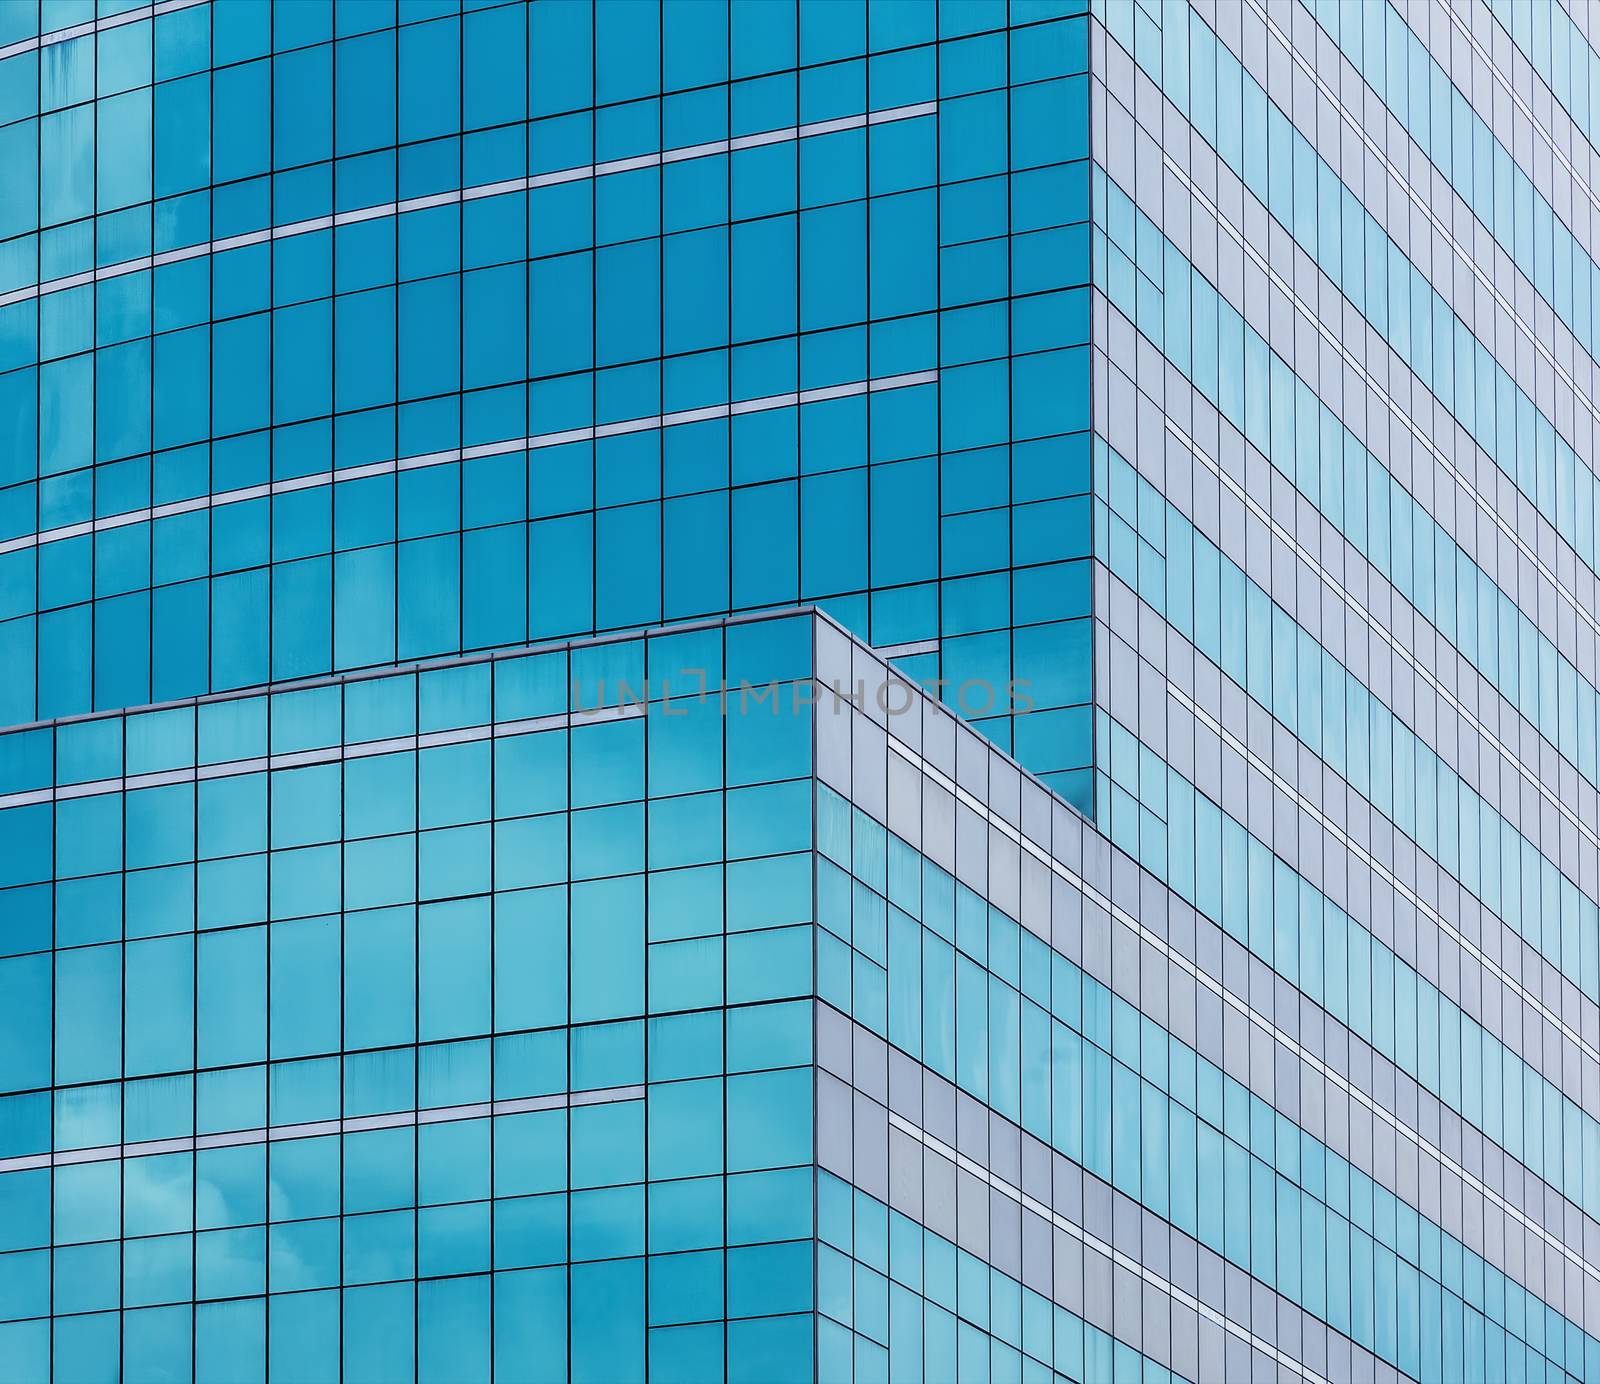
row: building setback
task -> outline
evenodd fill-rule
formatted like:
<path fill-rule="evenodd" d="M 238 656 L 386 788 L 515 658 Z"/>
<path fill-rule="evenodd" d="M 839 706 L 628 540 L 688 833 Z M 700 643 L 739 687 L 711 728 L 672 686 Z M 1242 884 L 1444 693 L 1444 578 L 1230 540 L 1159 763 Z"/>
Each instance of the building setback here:
<path fill-rule="evenodd" d="M 0 1384 L 103 1381 L 946 1381 L 1176 1384 L 1600 1380 L 1600 698 L 1595 420 L 1600 419 L 1600 36 L 1595 10 L 1557 0 L 702 0 L 10 0 L 0 11 Z"/>

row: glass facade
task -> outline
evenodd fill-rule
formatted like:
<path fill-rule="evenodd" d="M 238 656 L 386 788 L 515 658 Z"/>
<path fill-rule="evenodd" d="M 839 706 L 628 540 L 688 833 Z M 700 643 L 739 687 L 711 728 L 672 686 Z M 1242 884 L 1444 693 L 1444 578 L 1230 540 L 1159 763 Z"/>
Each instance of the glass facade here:
<path fill-rule="evenodd" d="M 130 7 L 119 0 L 8 0 L 0 26 L 0 407 L 8 429 L 0 488 L 0 653 L 9 668 L 0 721 L 17 722 L 408 660 L 803 601 L 819 602 L 881 646 L 906 647 L 927 677 L 1047 683 L 1051 699 L 1030 722 L 975 704 L 988 729 L 1087 804 L 1090 778 L 1088 0 L 992 5 L 547 0 L 537 4 L 304 0 Z"/>
<path fill-rule="evenodd" d="M 1151 941 L 1133 949 L 1116 926 L 1104 964 L 1132 986 L 1124 1059 L 1112 998 L 1111 1185 L 1177 1232 L 1197 1216 L 1201 1279 L 1221 1277 L 1223 1311 L 1295 1358 L 1295 1368 L 1233 1365 L 1214 1376 L 1474 1380 L 1600 1378 L 1600 1103 L 1600 836 L 1597 832 L 1595 270 L 1594 9 L 1553 3 L 1123 3 L 1095 0 L 1091 24 L 1094 323 L 1095 819 L 1113 847 L 1111 896 Z M 1119 1119 L 1148 1141 L 1152 1118 L 1171 1156 L 1166 1180 L 1116 1156 Z M 1190 1206 L 1189 1139 L 1221 1209 Z M 1199 979 L 1171 987 L 1163 946 Z"/>
<path fill-rule="evenodd" d="M 750 677 L 783 698 L 811 667 L 811 622 L 794 618 L 443 667 L 60 724 L 6 737 L 7 768 L 31 775 L 2 811 L 8 926 L 3 1039 L 8 1087 L 40 1088 L 6 1098 L 4 1294 L 8 1378 L 251 1378 L 639 1378 L 771 1378 L 809 1376 L 813 1266 L 810 713 L 724 717 L 715 697 L 571 712 L 572 687 L 620 676 L 640 687 L 677 659 Z"/>
<path fill-rule="evenodd" d="M 107 1381 L 947 1381 L 1160 1384 L 1600 1380 L 1600 625 L 1597 621 L 1600 23 L 1557 0 L 283 0 L 0 0 L 0 1384 Z"/>

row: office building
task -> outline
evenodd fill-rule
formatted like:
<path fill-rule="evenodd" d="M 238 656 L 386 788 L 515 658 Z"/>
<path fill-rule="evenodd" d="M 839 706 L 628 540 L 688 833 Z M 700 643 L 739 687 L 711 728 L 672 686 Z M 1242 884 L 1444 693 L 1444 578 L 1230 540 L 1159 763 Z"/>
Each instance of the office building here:
<path fill-rule="evenodd" d="M 712 1380 L 1429 1381 L 1600 1378 L 1600 751 L 1597 747 L 1595 435 L 1600 42 L 1590 10 L 1549 0 L 645 0 L 19 1 L 0 11 L 0 860 L 0 1380 Z"/>

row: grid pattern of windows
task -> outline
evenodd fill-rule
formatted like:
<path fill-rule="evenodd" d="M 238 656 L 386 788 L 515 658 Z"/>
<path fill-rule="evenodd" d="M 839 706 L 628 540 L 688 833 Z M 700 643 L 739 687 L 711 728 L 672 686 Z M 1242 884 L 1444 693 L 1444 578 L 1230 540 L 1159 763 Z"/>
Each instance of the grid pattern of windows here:
<path fill-rule="evenodd" d="M 818 994 L 1083 1171 L 1413 1378 L 1498 1377 L 1507 1351 L 1519 1361 L 1553 1341 L 1561 1364 L 1569 1347 L 1600 1360 L 1600 1341 L 1547 1314 L 1539 1300 L 1384 1184 L 1376 1165 L 1353 1162 L 1298 1126 L 1265 1097 L 1178 1038 L 988 901 L 824 786 L 819 804 Z M 1457 1338 L 1448 1368 L 1442 1344 L 1445 1324 L 1486 1316 L 1501 1299 L 1513 1303 L 1510 1321 L 1536 1323 L 1486 1347 L 1491 1353 L 1466 1365 Z M 1531 1357 L 1527 1367 L 1536 1378 L 1546 1362 Z M 1048 1257 L 1036 1269 L 1050 1283 Z M 1373 979 L 1374 1008 L 1385 995 Z"/>
<path fill-rule="evenodd" d="M 896 1378 L 1044 1378 L 1043 1367 L 1052 1367 L 1055 1377 L 1121 1384 L 1187 1384 L 1162 1365 L 1016 1281 L 949 1240 L 825 1171 L 818 1182 L 818 1238 L 819 1377 L 834 1379 L 883 1377 Z"/>
<path fill-rule="evenodd" d="M 1592 12 L 1543 0 L 0 0 L 0 1384 L 126 1380 L 1061 1382 L 1600 1380 L 1600 354 L 1600 71 Z"/>
<path fill-rule="evenodd" d="M 1362 1020 L 1318 1008 L 1201 911 L 1052 799 L 978 738 L 929 716 L 875 717 L 858 710 L 846 732 L 819 715 L 817 847 L 818 1163 L 830 1173 L 1008 1277 L 1150 1357 L 1147 1366 L 1199 1379 L 1259 1377 L 1464 1379 L 1594 1377 L 1600 1356 L 1581 1285 L 1581 1257 L 1543 1201 L 1524 1201 L 1494 1169 L 1513 1122 L 1539 1127 L 1516 1078 L 1499 1124 L 1499 1059 L 1461 1063 L 1462 1078 L 1496 1080 L 1491 1135 L 1447 1118 L 1452 1085 L 1434 1068 L 1419 1088 L 1379 1051 L 1378 1020 L 1426 1048 L 1444 1013 L 1379 973 L 1378 948 L 1353 921 L 1336 934 Z M 1285 936 L 1324 939 L 1288 909 Z M 849 1324 L 844 1298 L 834 1294 L 834 1320 Z M 874 1358 L 872 1329 L 855 1357 Z M 818 667 L 849 666 L 827 652 Z"/>
<path fill-rule="evenodd" d="M 1111 844 L 1109 964 L 1095 964 L 1085 901 L 1082 994 L 1069 982 L 1072 1070 L 1094 1050 L 1087 993 L 1103 986 L 1110 1090 L 1088 1095 L 1088 1066 L 1065 1087 L 1084 1168 L 1277 1295 L 1279 1346 L 1286 1300 L 1321 1323 L 1292 1353 L 1324 1378 L 1593 1378 L 1600 1373 L 1592 1228 L 1599 1223 L 1600 932 L 1596 622 L 1595 252 L 1587 12 L 1551 5 L 1094 1 L 1091 36 L 1095 333 L 1096 822 Z M 1034 1073 L 1032 1131 L 1057 1149 L 1061 1072 Z M 969 1032 L 969 1052 L 994 1055 L 995 1032 Z M 1375 1358 L 1339 1355 L 1328 1326 Z M 1110 1130 L 1094 1145 L 1092 1112 L 1110 1106 Z M 1060 1023 L 1054 986 L 1031 999 Z M 1020 1120 L 1030 1120 L 1024 1029 Z M 1194 1204 L 1188 1149 L 1202 1162 Z"/>
<path fill-rule="evenodd" d="M 123 706 L 391 662 L 812 600 L 884 646 L 910 646 L 926 676 L 1047 684 L 1058 714 L 1021 730 L 1031 761 L 1088 802 L 1088 31 L 1084 0 L 1005 5 L 668 2 L 187 4 L 148 13 L 115 0 L 26 0 L 0 25 L 0 412 L 7 420 L 0 498 L 0 722 Z M 1013 717 L 999 712 L 989 730 L 1009 747 Z"/>
<path fill-rule="evenodd" d="M 811 621 L 788 619 L 470 663 L 64 724 L 1 736 L 0 861 L 4 861 L 0 1130 L 0 1355 L 11 1380 L 174 1377 L 296 1380 L 348 1377 L 517 1380 L 640 1377 L 808 1378 L 812 1335 L 811 721 L 808 708 L 727 714 L 714 694 L 573 714 L 574 688 L 592 705 L 598 683 L 716 669 L 784 700 L 810 671 Z"/>

